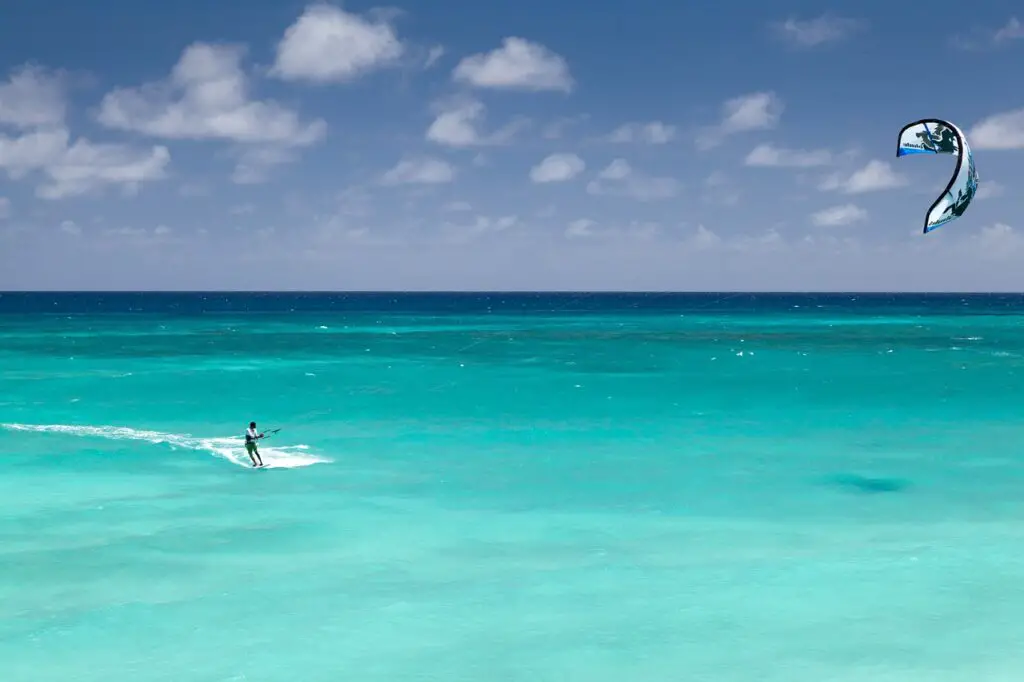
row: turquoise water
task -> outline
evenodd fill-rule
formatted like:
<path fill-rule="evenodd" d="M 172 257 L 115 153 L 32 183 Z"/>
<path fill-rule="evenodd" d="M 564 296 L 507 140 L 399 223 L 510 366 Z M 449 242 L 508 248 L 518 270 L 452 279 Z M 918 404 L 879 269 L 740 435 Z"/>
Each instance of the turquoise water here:
<path fill-rule="evenodd" d="M 201 295 L 5 294 L 0 299 L 0 668 L 3 681 L 318 681 L 322 680 L 565 681 L 1017 680 L 1024 676 L 1024 474 L 1021 399 L 1024 382 L 1024 296 L 476 295 Z M 250 468 L 240 437 L 251 419 L 281 431 L 261 445 L 266 470 Z"/>

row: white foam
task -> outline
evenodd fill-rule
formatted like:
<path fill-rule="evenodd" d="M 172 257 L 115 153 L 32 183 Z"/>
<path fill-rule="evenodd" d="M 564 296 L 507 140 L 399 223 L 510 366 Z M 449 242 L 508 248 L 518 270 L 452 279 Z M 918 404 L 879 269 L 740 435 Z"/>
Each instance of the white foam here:
<path fill-rule="evenodd" d="M 242 437 L 197 438 L 187 434 L 176 434 L 112 426 L 42 425 L 10 423 L 0 425 L 7 430 L 61 434 L 73 436 L 103 438 L 113 440 L 140 440 L 155 444 L 165 444 L 174 447 L 207 452 L 239 466 L 251 467 L 251 461 L 245 451 Z M 259 451 L 266 468 L 297 468 L 331 461 L 305 452 L 310 447 L 303 444 L 275 447 L 260 444 Z"/>

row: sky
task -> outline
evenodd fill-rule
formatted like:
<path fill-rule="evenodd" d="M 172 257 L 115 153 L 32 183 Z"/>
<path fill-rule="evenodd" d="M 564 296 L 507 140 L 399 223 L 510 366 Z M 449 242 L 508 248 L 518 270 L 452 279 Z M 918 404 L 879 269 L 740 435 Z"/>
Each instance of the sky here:
<path fill-rule="evenodd" d="M 255 0 L 126 3 L 120 0 L 19 0 L 5 4 L 0 31 L 0 290 L 344 290 L 1024 291 L 1024 86 L 1024 10 L 1008 1 L 898 3 L 867 0 L 858 3 L 756 2 L 670 3 L 659 0 L 441 0 L 393 5 Z M 933 117 L 952 121 L 967 134 L 980 178 L 978 195 L 963 217 L 923 235 L 924 214 L 955 171 L 953 156 L 895 156 L 898 131 L 908 122 Z"/>

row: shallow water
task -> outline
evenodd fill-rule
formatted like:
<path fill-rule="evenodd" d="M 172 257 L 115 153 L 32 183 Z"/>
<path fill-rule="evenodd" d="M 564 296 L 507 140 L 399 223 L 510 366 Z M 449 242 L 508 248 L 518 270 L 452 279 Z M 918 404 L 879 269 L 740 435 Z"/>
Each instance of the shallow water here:
<path fill-rule="evenodd" d="M 1024 376 L 1022 297 L 443 295 L 2 295 L 0 299 L 0 654 L 6 680 L 574 680 L 1010 680 L 1024 674 L 1018 643 L 1024 640 L 1024 509 L 1018 397 Z M 240 439 L 248 420 L 283 429 L 260 447 L 268 470 L 252 471 Z"/>

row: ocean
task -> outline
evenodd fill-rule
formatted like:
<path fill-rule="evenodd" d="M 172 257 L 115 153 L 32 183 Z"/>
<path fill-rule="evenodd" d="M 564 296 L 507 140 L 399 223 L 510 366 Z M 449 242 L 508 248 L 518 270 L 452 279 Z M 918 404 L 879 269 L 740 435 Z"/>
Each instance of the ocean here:
<path fill-rule="evenodd" d="M 0 678 L 5 682 L 222 682 L 364 682 L 995 681 L 1024 679 L 1024 418 L 1024 295 L 559 294 L 339 294 L 5 293 L 0 296 Z M 252 469 L 241 438 L 250 420 L 279 431 L 260 443 L 264 469 Z"/>

